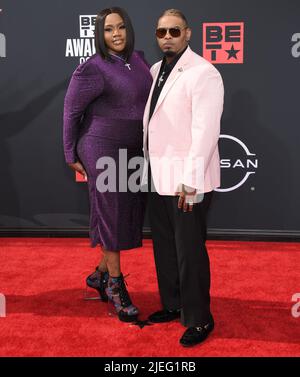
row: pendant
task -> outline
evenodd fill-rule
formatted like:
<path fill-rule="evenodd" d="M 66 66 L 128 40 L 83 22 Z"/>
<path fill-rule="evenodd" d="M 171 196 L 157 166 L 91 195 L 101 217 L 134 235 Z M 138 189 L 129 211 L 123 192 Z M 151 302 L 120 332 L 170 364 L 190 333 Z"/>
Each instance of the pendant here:
<path fill-rule="evenodd" d="M 164 81 L 163 77 L 165 72 L 163 72 L 159 79 L 158 86 L 159 88 L 160 86 L 160 84 Z"/>
<path fill-rule="evenodd" d="M 128 63 L 126 63 L 125 65 L 130 71 L 131 69 L 130 64 Z"/>

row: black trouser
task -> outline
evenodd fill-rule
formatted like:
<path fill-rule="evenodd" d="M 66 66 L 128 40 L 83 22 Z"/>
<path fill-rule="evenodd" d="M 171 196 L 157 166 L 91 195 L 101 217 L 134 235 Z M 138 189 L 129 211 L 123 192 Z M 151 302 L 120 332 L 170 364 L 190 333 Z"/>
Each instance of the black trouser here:
<path fill-rule="evenodd" d="M 178 196 L 163 196 L 150 191 L 148 198 L 149 214 L 154 250 L 154 254 L 160 294 L 163 308 L 168 310 L 181 309 L 181 321 L 184 326 L 188 327 L 205 325 L 212 318 L 210 310 L 210 274 L 209 259 L 205 245 L 206 237 L 206 216 L 213 192 L 206 193 L 202 202 L 194 204 L 192 212 L 185 212 L 178 208 Z"/>

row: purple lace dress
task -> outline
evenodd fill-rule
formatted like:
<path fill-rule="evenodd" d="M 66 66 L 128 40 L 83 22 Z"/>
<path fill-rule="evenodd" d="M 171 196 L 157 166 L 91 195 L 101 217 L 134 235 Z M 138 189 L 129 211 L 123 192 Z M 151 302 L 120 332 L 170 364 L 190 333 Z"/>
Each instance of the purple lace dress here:
<path fill-rule="evenodd" d="M 79 160 L 87 171 L 90 206 L 90 233 L 91 243 L 93 247 L 99 244 L 108 250 L 115 251 L 135 248 L 142 246 L 142 233 L 145 205 L 145 198 L 143 193 L 120 190 L 118 176 L 126 174 L 129 178 L 135 170 L 127 169 L 127 163 L 133 156 L 143 156 L 142 149 L 143 131 L 142 118 L 152 81 L 148 66 L 141 52 L 134 52 L 129 60 L 130 70 L 120 58 L 112 56 L 112 62 L 104 60 L 97 54 L 78 67 L 73 74 L 65 97 L 64 116 L 64 150 L 66 162 L 71 163 Z M 96 186 L 97 179 L 101 173 L 107 170 L 107 166 L 95 167 L 98 159 L 105 156 L 113 159 L 116 163 L 116 192 L 100 192 Z M 123 157 L 119 160 L 119 149 L 123 149 Z"/>

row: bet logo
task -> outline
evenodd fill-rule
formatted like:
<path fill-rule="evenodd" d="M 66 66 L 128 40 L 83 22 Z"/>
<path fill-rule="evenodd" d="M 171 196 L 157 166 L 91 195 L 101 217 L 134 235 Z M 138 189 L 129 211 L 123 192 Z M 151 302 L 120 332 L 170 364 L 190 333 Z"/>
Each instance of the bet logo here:
<path fill-rule="evenodd" d="M 231 23 L 203 23 L 203 57 L 214 64 L 239 64 L 243 63 L 244 47 L 244 22 L 235 22 Z"/>

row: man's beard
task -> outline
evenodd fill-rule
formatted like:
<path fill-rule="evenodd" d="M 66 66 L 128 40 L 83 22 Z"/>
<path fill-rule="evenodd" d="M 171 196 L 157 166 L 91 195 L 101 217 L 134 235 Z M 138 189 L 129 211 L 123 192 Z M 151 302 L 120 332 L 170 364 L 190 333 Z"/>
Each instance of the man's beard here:
<path fill-rule="evenodd" d="M 169 50 L 164 53 L 165 56 L 171 58 L 169 57 L 173 57 L 176 56 L 176 52 Z"/>

